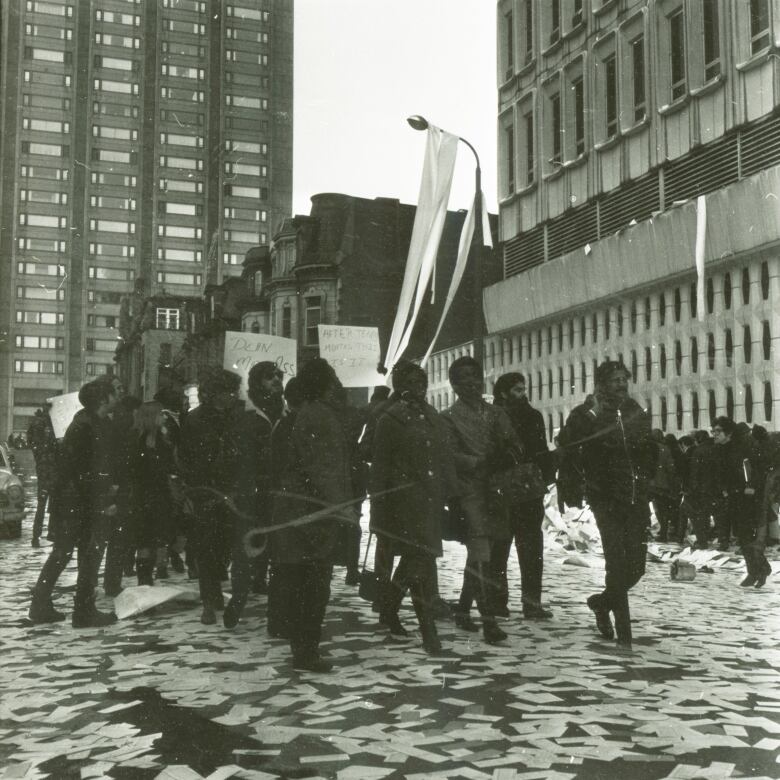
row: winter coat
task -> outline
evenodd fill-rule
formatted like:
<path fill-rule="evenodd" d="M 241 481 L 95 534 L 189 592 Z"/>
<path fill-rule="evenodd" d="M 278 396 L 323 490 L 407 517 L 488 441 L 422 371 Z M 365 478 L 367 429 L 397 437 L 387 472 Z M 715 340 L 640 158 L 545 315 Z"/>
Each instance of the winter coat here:
<path fill-rule="evenodd" d="M 414 404 L 399 400 L 383 413 L 375 429 L 370 475 L 371 515 L 371 530 L 386 540 L 395 555 L 422 552 L 437 556 L 442 555 L 442 520 L 447 500 L 457 495 L 458 488 L 453 459 L 448 444 L 448 430 L 440 415 L 428 403 Z"/>
<path fill-rule="evenodd" d="M 137 547 L 149 547 L 164 546 L 173 540 L 176 530 L 175 509 L 170 488 L 169 477 L 176 472 L 174 450 L 159 432 L 154 447 L 147 444 L 145 435 L 136 435 L 131 439 L 129 455 L 129 470 L 130 524 L 134 531 Z"/>
<path fill-rule="evenodd" d="M 104 516 L 104 512 L 114 501 L 113 488 L 115 484 L 112 472 L 115 460 L 112 450 L 113 439 L 110 420 L 88 413 L 84 408 L 76 413 L 63 438 L 50 519 L 50 528 L 56 544 L 61 543 L 68 546 L 77 542 L 74 535 L 86 524 L 95 524 Z"/>
<path fill-rule="evenodd" d="M 237 414 L 233 421 L 234 429 L 230 438 L 237 450 L 236 462 L 235 501 L 241 511 L 254 516 L 261 522 L 270 515 L 271 453 L 271 437 L 274 424 L 268 417 L 251 408 L 241 414 Z"/>
<path fill-rule="evenodd" d="M 39 489 L 48 492 L 55 487 L 57 476 L 59 446 L 48 414 L 37 413 L 27 430 L 27 441 L 32 450 L 35 462 L 36 475 Z"/>
<path fill-rule="evenodd" d="M 649 491 L 651 498 L 655 497 L 668 500 L 670 499 L 679 500 L 681 485 L 674 457 L 668 445 L 656 441 L 657 451 L 657 460 L 655 470 L 649 485 Z"/>
<path fill-rule="evenodd" d="M 506 412 L 501 408 L 481 401 L 475 408 L 458 399 L 451 407 L 443 412 L 441 416 L 448 426 L 449 445 L 453 453 L 461 500 L 461 507 L 464 512 L 469 538 L 485 537 L 497 540 L 511 538 L 512 531 L 504 514 L 491 511 L 489 504 L 492 477 L 514 465 L 520 460 L 522 449 Z"/>
<path fill-rule="evenodd" d="M 612 502 L 632 504 L 646 503 L 649 483 L 656 467 L 657 447 L 650 434 L 650 419 L 641 407 L 632 399 L 628 398 L 617 408 L 602 404 L 598 415 L 594 415 L 587 405 L 582 404 L 571 412 L 559 436 L 559 442 L 564 451 L 564 457 L 568 462 L 566 471 L 581 474 L 584 480 L 584 490 L 589 503 Z"/>
<path fill-rule="evenodd" d="M 239 404 L 229 409 L 223 410 L 204 404 L 191 411 L 185 416 L 180 435 L 179 456 L 183 479 L 189 487 L 209 487 L 220 493 L 234 496 L 238 493 L 241 474 L 240 468 L 241 446 L 238 435 L 242 427 L 240 423 L 245 412 L 243 404 Z M 198 508 L 214 501 L 199 499 L 195 502 L 196 513 Z"/>
<path fill-rule="evenodd" d="M 333 510 L 319 520 L 301 525 L 289 525 L 285 529 L 273 532 L 270 537 L 270 556 L 277 563 L 292 564 L 313 561 L 338 563 L 344 561 L 344 549 L 338 549 L 342 523 L 350 521 L 352 514 L 349 508 L 339 507 L 353 499 L 350 465 L 350 452 L 338 410 L 326 402 L 317 400 L 305 403 L 297 414 L 291 427 L 284 418 L 272 435 L 273 474 L 275 478 L 272 520 L 273 525 L 289 524 L 305 516 L 329 507 Z"/>
<path fill-rule="evenodd" d="M 755 496 L 763 490 L 766 476 L 757 448 L 750 437 L 741 437 L 735 433 L 727 443 L 715 445 L 716 463 L 720 495 L 737 496 L 744 495 L 745 488 L 751 488 L 755 490 Z"/>
<path fill-rule="evenodd" d="M 719 487 L 716 447 L 713 442 L 707 441 L 697 445 L 689 451 L 689 476 L 685 498 L 685 507 L 692 516 L 702 515 L 708 517 L 713 513 L 715 504 L 721 495 Z"/>

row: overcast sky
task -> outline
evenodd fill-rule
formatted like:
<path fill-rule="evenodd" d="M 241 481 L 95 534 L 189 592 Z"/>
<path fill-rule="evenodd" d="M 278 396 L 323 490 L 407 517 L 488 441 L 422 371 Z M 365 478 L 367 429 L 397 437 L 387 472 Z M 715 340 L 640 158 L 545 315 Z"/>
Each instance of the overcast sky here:
<path fill-rule="evenodd" d="M 408 204 L 417 202 L 426 134 L 411 130 L 404 118 L 419 113 L 447 131 L 465 137 L 478 149 L 483 166 L 483 187 L 490 210 L 496 209 L 496 146 L 495 3 L 491 0 L 295 0 L 295 115 L 293 212 L 308 215 L 311 195 L 321 192 L 336 192 L 365 197 L 395 197 Z M 461 143 L 449 208 L 467 208 L 473 195 L 473 155 Z"/>

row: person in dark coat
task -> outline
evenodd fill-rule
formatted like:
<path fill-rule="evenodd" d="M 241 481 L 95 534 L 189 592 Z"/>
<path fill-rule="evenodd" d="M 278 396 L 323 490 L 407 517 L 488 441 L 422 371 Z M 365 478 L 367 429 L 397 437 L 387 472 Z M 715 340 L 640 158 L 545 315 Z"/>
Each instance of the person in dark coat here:
<path fill-rule="evenodd" d="M 527 398 L 525 380 L 522 374 L 512 372 L 500 376 L 494 387 L 494 404 L 506 411 L 521 445 L 523 453 L 520 463 L 525 473 L 533 469 L 532 478 L 526 482 L 526 489 L 520 492 L 517 471 L 506 471 L 507 481 L 516 483 L 502 485 L 495 497 L 497 511 L 505 513 L 512 536 L 495 540 L 491 552 L 492 573 L 502 584 L 499 591 L 499 614 L 508 615 L 507 564 L 513 539 L 515 544 L 520 569 L 523 615 L 530 619 L 549 619 L 553 614 L 542 606 L 543 542 L 542 524 L 544 517 L 544 497 L 547 486 L 555 481 L 554 459 L 548 448 L 543 415 L 531 406 Z"/>
<path fill-rule="evenodd" d="M 649 497 L 652 502 L 660 528 L 656 541 L 665 543 L 676 537 L 677 521 L 679 503 L 680 483 L 677 474 L 677 469 L 672 449 L 660 429 L 652 429 L 651 436 L 657 447 L 657 454 L 656 467 L 649 486 Z M 677 447 L 675 438 L 673 446 Z"/>
<path fill-rule="evenodd" d="M 717 459 L 712 439 L 705 430 L 696 430 L 693 436 L 695 446 L 688 451 L 688 474 L 683 503 L 683 510 L 691 522 L 696 539 L 696 548 L 705 550 L 709 544 L 711 529 L 711 519 L 715 511 L 719 493 L 718 484 Z"/>
<path fill-rule="evenodd" d="M 175 520 L 173 500 L 170 485 L 170 477 L 176 474 L 175 453 L 172 445 L 163 433 L 164 417 L 162 405 L 155 401 L 143 403 L 136 413 L 129 451 L 129 467 L 130 523 L 133 530 L 132 542 L 136 549 L 136 571 L 139 585 L 153 585 L 155 564 L 162 552 L 163 561 L 167 556 L 167 547 L 175 532 Z"/>
<path fill-rule="evenodd" d="M 235 515 L 229 503 L 237 495 L 239 474 L 240 446 L 235 434 L 240 427 L 236 419 L 244 415 L 244 404 L 237 399 L 242 377 L 230 371 L 212 368 L 204 371 L 199 378 L 200 405 L 185 416 L 181 431 L 179 458 L 187 493 L 191 500 L 193 513 L 190 531 L 199 573 L 199 588 L 203 608 L 200 621 L 206 626 L 216 623 L 215 611 L 223 609 L 224 599 L 221 587 L 222 575 L 229 557 Z"/>
<path fill-rule="evenodd" d="M 381 582 L 380 619 L 395 634 L 406 634 L 397 614 L 405 592 L 409 587 L 422 634 L 424 650 L 434 654 L 441 651 L 434 618 L 433 608 L 437 596 L 436 579 L 436 558 L 442 556 L 442 517 L 446 506 L 457 496 L 458 488 L 453 459 L 449 447 L 447 426 L 433 407 L 426 402 L 427 374 L 419 366 L 409 364 L 393 372 L 393 387 L 398 398 L 379 419 L 374 438 L 370 475 L 371 527 L 379 538 L 383 538 L 393 556 L 401 556 L 391 583 Z"/>
<path fill-rule="evenodd" d="M 268 555 L 265 551 L 252 560 L 247 556 L 244 546 L 244 536 L 252 529 L 266 524 L 269 511 L 271 466 L 271 435 L 283 412 L 283 373 L 273 362 L 263 361 L 254 365 L 248 373 L 248 397 L 253 407 L 236 417 L 235 440 L 239 446 L 236 503 L 242 513 L 233 520 L 233 531 L 231 576 L 232 594 L 223 616 L 223 625 L 229 629 L 236 627 L 253 586 L 259 592 L 267 592 Z"/>
<path fill-rule="evenodd" d="M 730 527 L 734 530 L 740 548 L 745 560 L 747 575 L 741 583 L 743 587 L 753 586 L 761 575 L 765 576 L 771 569 L 763 554 L 754 544 L 757 529 L 759 525 L 766 479 L 765 463 L 761 461 L 757 448 L 748 431 L 741 430 L 729 417 L 721 416 L 713 421 L 713 435 L 716 445 L 719 462 L 718 483 L 721 493 L 716 521 L 719 538 L 719 549 L 729 549 L 725 542 Z"/>
<path fill-rule="evenodd" d="M 116 615 L 99 611 L 95 606 L 95 586 L 106 538 L 106 526 L 110 524 L 117 511 L 115 500 L 117 486 L 112 479 L 111 431 L 107 418 L 110 408 L 117 401 L 110 385 L 96 380 L 85 385 L 79 390 L 79 400 L 84 408 L 77 412 L 63 439 L 50 526 L 53 537 L 53 548 L 43 567 L 34 589 L 28 617 L 35 623 L 57 622 L 65 617 L 52 606 L 52 593 L 56 582 L 72 556 L 74 549 L 78 549 L 78 570 L 72 622 L 74 628 L 101 627 L 115 622 Z"/>
<path fill-rule="evenodd" d="M 589 597 L 586 603 L 595 614 L 598 630 L 604 638 L 612 638 L 617 632 L 617 645 L 625 649 L 631 649 L 632 638 L 628 591 L 644 576 L 646 561 L 646 539 L 649 522 L 648 487 L 656 464 L 657 448 L 652 439 L 649 416 L 628 394 L 629 372 L 622 363 L 608 360 L 598 366 L 595 376 L 595 392 L 590 401 L 575 408 L 569 416 L 559 436 L 565 459 L 575 458 L 584 476 L 586 497 L 595 516 L 601 538 L 606 568 L 605 590 Z M 614 630 L 610 613 L 615 614 Z"/>
<path fill-rule="evenodd" d="M 489 500 L 491 478 L 517 463 L 523 451 L 507 415 L 502 408 L 486 403 L 482 397 L 484 382 L 482 367 L 473 357 L 465 356 L 454 361 L 449 369 L 449 380 L 458 400 L 441 414 L 449 426 L 449 436 L 459 482 L 460 508 L 466 524 L 468 553 L 463 585 L 455 618 L 456 625 L 466 630 L 477 630 L 468 613 L 475 598 L 482 619 L 483 635 L 486 642 L 495 643 L 506 639 L 506 634 L 496 623 L 496 585 L 490 575 L 491 546 L 494 541 L 511 539 L 511 531 L 503 513 L 492 511 Z"/>
<path fill-rule="evenodd" d="M 342 534 L 341 524 L 354 521 L 349 506 L 353 501 L 350 454 L 338 406 L 338 394 L 341 386 L 331 366 L 324 359 L 316 358 L 306 363 L 298 375 L 304 402 L 295 420 L 290 439 L 286 442 L 275 437 L 272 458 L 288 465 L 284 472 L 277 472 L 278 483 L 274 487 L 273 526 L 285 526 L 270 534 L 270 556 L 281 580 L 281 590 L 290 595 L 288 603 L 288 631 L 294 669 L 327 672 L 332 666 L 319 655 L 321 628 L 329 598 L 333 561 L 339 557 L 339 540 Z M 309 515 L 319 513 L 313 523 Z"/>
<path fill-rule="evenodd" d="M 34 548 L 39 547 L 47 505 L 50 501 L 51 495 L 57 475 L 59 447 L 49 415 L 51 404 L 47 402 L 44 407 L 36 411 L 34 418 L 27 430 L 27 441 L 34 455 L 37 483 L 37 504 L 33 524 L 31 544 Z"/>

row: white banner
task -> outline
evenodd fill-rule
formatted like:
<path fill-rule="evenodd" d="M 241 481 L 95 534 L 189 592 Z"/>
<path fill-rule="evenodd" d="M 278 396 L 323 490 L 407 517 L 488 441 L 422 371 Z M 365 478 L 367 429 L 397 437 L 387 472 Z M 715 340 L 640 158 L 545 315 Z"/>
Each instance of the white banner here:
<path fill-rule="evenodd" d="M 703 322 L 705 315 L 705 266 L 706 232 L 707 219 L 706 212 L 706 199 L 704 195 L 700 195 L 697 200 L 697 227 L 695 251 L 695 262 L 697 274 L 697 286 L 696 290 L 697 300 L 697 318 L 699 322 Z"/>
<path fill-rule="evenodd" d="M 318 327 L 320 357 L 326 360 L 333 368 L 344 387 L 374 387 L 386 384 L 387 377 L 377 372 L 377 368 L 381 355 L 378 331 L 378 327 L 367 327 L 340 325 L 320 325 Z"/>
<path fill-rule="evenodd" d="M 428 132 L 425 160 L 418 202 L 399 303 L 384 363 L 389 372 L 405 351 L 426 289 L 432 275 L 446 216 L 459 138 L 431 125 Z M 410 314 L 414 298 L 414 309 Z"/>
<path fill-rule="evenodd" d="M 74 392 L 56 396 L 46 399 L 51 405 L 49 413 L 55 435 L 57 439 L 62 439 L 68 427 L 72 421 L 76 413 L 83 407 L 78 399 L 78 392 Z"/>
<path fill-rule="evenodd" d="M 247 379 L 250 369 L 257 363 L 267 361 L 274 363 L 283 373 L 285 382 L 297 373 L 297 341 L 267 334 L 226 331 L 225 336 L 225 345 L 223 367 L 242 376 L 241 398 L 247 401 Z"/>

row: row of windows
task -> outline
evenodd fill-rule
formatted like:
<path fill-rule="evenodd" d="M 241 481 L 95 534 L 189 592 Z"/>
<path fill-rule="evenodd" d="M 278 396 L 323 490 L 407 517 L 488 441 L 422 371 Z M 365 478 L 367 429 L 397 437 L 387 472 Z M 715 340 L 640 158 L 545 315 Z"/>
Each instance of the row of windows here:
<path fill-rule="evenodd" d="M 57 87 L 62 86 L 70 88 L 72 84 L 72 78 L 70 74 L 63 74 L 47 71 L 37 71 L 23 70 L 23 80 L 25 84 L 38 84 L 50 87 Z"/>
<path fill-rule="evenodd" d="M 64 370 L 64 363 L 61 361 L 44 361 L 22 360 L 14 360 L 14 371 L 18 374 L 26 373 L 41 374 L 62 374 Z"/>
<path fill-rule="evenodd" d="M 197 250 L 163 247 L 158 247 L 157 252 L 157 256 L 159 260 L 167 261 L 186 262 L 202 262 L 202 250 Z"/>
<path fill-rule="evenodd" d="M 110 281 L 132 281 L 135 277 L 135 269 L 122 269 L 102 267 L 90 266 L 88 269 L 88 275 L 90 279 L 96 279 Z"/>
<path fill-rule="evenodd" d="M 68 202 L 68 192 L 20 189 L 19 194 L 20 201 L 23 203 L 44 203 L 56 205 L 66 205 Z"/>
<path fill-rule="evenodd" d="M 191 274 L 162 271 L 157 271 L 157 283 L 164 283 L 182 285 L 194 285 L 198 286 L 202 284 L 202 274 Z"/>
<path fill-rule="evenodd" d="M 65 320 L 64 313 L 47 311 L 16 310 L 16 322 L 20 324 L 45 325 L 63 325 Z"/>
<path fill-rule="evenodd" d="M 17 241 L 18 248 L 21 250 L 56 252 L 65 253 L 67 245 L 65 241 L 55 239 L 24 237 L 20 237 Z"/>
<path fill-rule="evenodd" d="M 85 367 L 86 375 L 91 376 L 112 375 L 114 372 L 114 365 L 112 364 L 99 363 L 87 362 Z"/>
<path fill-rule="evenodd" d="M 67 216 L 57 216 L 49 215 L 29 214 L 21 212 L 18 219 L 20 225 L 25 226 L 55 228 L 67 228 Z"/>
<path fill-rule="evenodd" d="M 72 40 L 73 34 L 72 28 L 63 28 L 58 26 L 54 26 L 41 24 L 25 24 L 25 35 L 37 38 L 51 38 L 61 40 Z"/>
<path fill-rule="evenodd" d="M 109 315 L 95 315 L 91 314 L 87 316 L 87 324 L 89 327 L 100 328 L 113 329 L 117 327 L 117 317 Z"/>
<path fill-rule="evenodd" d="M 95 43 L 110 46 L 132 49 L 140 49 L 140 38 L 136 37 L 124 36 L 113 34 L 109 34 L 101 32 L 95 32 Z"/>
<path fill-rule="evenodd" d="M 266 232 L 262 232 L 258 233 L 253 231 L 223 230 L 223 236 L 224 240 L 233 242 L 265 245 L 268 241 L 268 237 Z"/>
<path fill-rule="evenodd" d="M 602 36 L 594 46 L 588 71 L 584 55 L 574 60 L 542 84 L 539 97 L 535 88 L 517 101 L 518 116 L 504 115 L 501 121 L 502 192 L 507 195 L 533 184 L 538 174 L 536 158 L 543 159 L 543 173 L 556 173 L 564 163 L 577 160 L 585 153 L 588 118 L 596 147 L 617 138 L 621 132 L 645 121 L 648 114 L 648 73 L 650 61 L 643 13 L 622 24 L 619 32 Z M 721 77 L 721 29 L 719 0 L 699 0 L 699 4 L 691 15 L 698 25 L 688 20 L 688 9 L 694 5 L 677 3 L 669 12 L 657 15 L 659 50 L 656 61 L 660 71 L 658 82 L 668 91 L 659 98 L 659 104 L 674 103 L 687 97 L 692 89 Z M 770 44 L 768 0 L 750 0 L 750 54 L 757 54 Z M 504 56 L 507 60 L 507 73 L 514 72 L 514 15 L 510 10 L 504 17 Z M 525 0 L 526 25 L 533 24 L 532 1 Z M 536 127 L 544 128 L 543 150 L 537 149 Z M 560 13 L 560 0 L 549 0 L 554 13 Z M 697 79 L 691 76 L 694 65 L 702 71 Z M 585 91 L 591 85 L 595 94 L 588 98 Z M 595 107 L 586 113 L 586 103 Z"/>
<path fill-rule="evenodd" d="M 93 352 L 100 351 L 115 352 L 117 345 L 117 339 L 103 339 L 88 337 L 86 340 L 86 352 Z"/>
<path fill-rule="evenodd" d="M 25 9 L 29 12 L 39 13 L 54 16 L 73 18 L 73 6 L 60 3 L 47 2 L 43 2 L 39 0 L 27 0 Z"/>
<path fill-rule="evenodd" d="M 269 36 L 268 32 L 254 30 L 250 28 L 237 28 L 228 26 L 225 30 L 227 40 L 244 41 L 267 44 L 269 41 Z"/>
<path fill-rule="evenodd" d="M 64 337 L 40 336 L 27 336 L 17 335 L 15 338 L 15 345 L 17 348 L 32 349 L 64 349 Z"/>
<path fill-rule="evenodd" d="M 70 123 L 66 122 L 29 118 L 26 117 L 22 119 L 22 129 L 28 130 L 66 134 L 70 132 Z"/>
<path fill-rule="evenodd" d="M 62 277 L 66 276 L 65 266 L 58 264 L 51 264 L 31 262 L 17 262 L 17 273 L 27 275 L 36 275 Z"/>
<path fill-rule="evenodd" d="M 257 64 L 263 66 L 269 66 L 269 55 L 265 53 L 257 53 L 233 49 L 225 49 L 225 59 L 229 62 L 235 62 Z"/>

